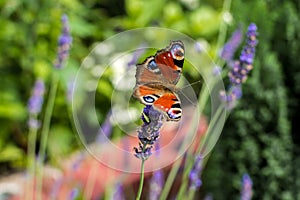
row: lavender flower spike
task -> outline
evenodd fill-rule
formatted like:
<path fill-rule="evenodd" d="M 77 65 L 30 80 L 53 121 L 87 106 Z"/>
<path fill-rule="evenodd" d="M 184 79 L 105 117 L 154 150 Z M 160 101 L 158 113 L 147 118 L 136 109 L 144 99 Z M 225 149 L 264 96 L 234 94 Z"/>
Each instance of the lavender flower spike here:
<path fill-rule="evenodd" d="M 115 187 L 115 192 L 113 194 L 111 199 L 114 200 L 125 200 L 123 188 L 124 187 L 120 184 L 122 183 L 117 183 Z"/>
<path fill-rule="evenodd" d="M 249 175 L 248 174 L 244 174 L 242 180 L 242 187 L 241 196 L 241 200 L 251 200 L 252 196 L 252 186 L 253 184 L 251 179 Z"/>
<path fill-rule="evenodd" d="M 236 85 L 243 83 L 247 78 L 248 73 L 252 70 L 253 66 L 252 66 L 255 54 L 255 48 L 258 42 L 256 36 L 257 38 L 257 29 L 256 25 L 253 23 L 249 25 L 247 33 L 247 37 L 246 44 L 243 49 L 241 53 L 239 61 L 236 61 L 234 65 L 228 75 L 230 80 L 231 84 Z"/>
<path fill-rule="evenodd" d="M 164 183 L 164 177 L 162 169 L 154 172 L 152 177 L 151 180 L 150 185 L 149 200 L 155 200 L 159 199 Z"/>
<path fill-rule="evenodd" d="M 36 80 L 32 93 L 32 94 L 28 102 L 28 111 L 30 116 L 28 121 L 28 125 L 29 127 L 37 129 L 39 127 L 40 123 L 36 118 L 36 117 L 41 111 L 44 99 L 45 87 L 44 81 L 40 80 Z"/>
<path fill-rule="evenodd" d="M 235 107 L 237 100 L 241 98 L 242 94 L 242 90 L 241 87 L 242 83 L 246 81 L 249 72 L 252 70 L 255 53 L 255 48 L 258 43 L 257 38 L 258 32 L 257 34 L 257 29 L 256 25 L 253 23 L 248 26 L 246 43 L 241 53 L 239 60 L 232 63 L 232 62 L 228 63 L 231 67 L 231 69 L 228 75 L 230 82 L 230 88 L 227 92 L 223 91 L 220 92 L 220 100 L 227 104 L 227 109 L 231 110 Z"/>
<path fill-rule="evenodd" d="M 194 190 L 198 189 L 202 184 L 202 180 L 201 182 L 200 176 L 202 169 L 202 161 L 203 159 L 201 155 L 199 155 L 195 157 L 195 160 L 193 168 L 190 173 L 189 175 L 190 183 L 190 189 Z"/>
<path fill-rule="evenodd" d="M 236 50 L 240 44 L 242 39 L 242 32 L 241 27 L 238 27 L 236 31 L 234 32 L 229 40 L 224 46 L 220 54 L 220 57 L 226 61 L 229 62 L 231 62 L 234 54 Z"/>
<path fill-rule="evenodd" d="M 61 20 L 62 20 L 63 27 L 62 28 L 62 33 L 59 38 L 58 43 L 58 49 L 57 58 L 55 62 L 55 67 L 59 69 L 63 68 L 64 63 L 68 56 L 72 41 L 72 36 L 71 38 L 69 26 L 68 19 L 67 15 L 63 15 Z"/>
<path fill-rule="evenodd" d="M 45 90 L 45 85 L 43 81 L 38 79 L 39 80 L 36 80 L 32 93 L 32 95 L 29 100 L 28 103 L 28 110 L 30 114 L 35 115 L 40 113 L 42 107 L 43 101 L 43 97 Z"/>
<path fill-rule="evenodd" d="M 156 142 L 159 137 L 159 131 L 163 124 L 164 119 L 164 115 L 158 111 L 156 110 L 151 106 L 147 105 L 144 109 L 143 112 L 142 119 L 144 123 L 138 130 L 138 137 L 140 141 L 138 149 L 137 147 L 134 148 L 136 157 L 142 160 L 146 160 L 152 155 L 151 150 L 153 148 L 153 144 Z"/>

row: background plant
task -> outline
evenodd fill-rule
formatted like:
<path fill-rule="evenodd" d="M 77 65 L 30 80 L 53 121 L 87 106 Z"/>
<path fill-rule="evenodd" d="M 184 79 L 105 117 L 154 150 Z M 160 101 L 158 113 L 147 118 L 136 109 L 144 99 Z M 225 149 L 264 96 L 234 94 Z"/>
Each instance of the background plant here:
<path fill-rule="evenodd" d="M 27 122 L 28 118 L 27 101 L 31 94 L 31 89 L 37 77 L 42 77 L 48 89 L 53 60 L 56 56 L 57 38 L 60 32 L 60 18 L 63 13 L 68 13 L 75 49 L 70 50 L 71 57 L 61 76 L 63 81 L 59 85 L 52 119 L 47 152 L 48 161 L 52 164 L 56 164 L 80 146 L 77 141 L 66 113 L 60 113 L 68 105 L 65 94 L 69 81 L 84 57 L 91 49 L 95 41 L 100 41 L 120 31 L 138 27 L 155 26 L 167 27 L 187 34 L 206 45 L 212 58 L 216 58 L 222 45 L 218 43 L 218 37 L 227 37 L 226 33 L 232 32 L 240 23 L 245 26 L 254 21 L 259 28 L 259 45 L 256 56 L 255 67 L 243 89 L 243 97 L 229 118 L 220 140 L 212 154 L 205 170 L 201 194 L 211 192 L 216 200 L 226 196 L 230 199 L 239 198 L 241 176 L 247 171 L 253 180 L 253 199 L 299 199 L 300 172 L 297 167 L 300 163 L 299 154 L 299 141 L 297 120 L 299 116 L 299 76 L 298 57 L 300 46 L 299 4 L 296 0 L 280 1 L 276 0 L 270 1 L 251 0 L 247 1 L 236 0 L 231 2 L 229 13 L 222 13 L 223 1 L 163 1 L 153 0 L 145 2 L 140 0 L 87 1 L 83 3 L 79 1 L 62 1 L 58 2 L 46 1 L 39 2 L 14 0 L 0 2 L 1 12 L 0 24 L 2 28 L 0 35 L 0 73 L 1 77 L 0 110 L 0 170 L 2 174 L 24 169 L 25 165 L 28 134 Z M 113 87 L 107 87 L 108 91 L 99 91 L 100 95 L 105 97 L 96 102 L 101 111 L 99 115 L 99 121 L 103 122 L 108 111 L 109 98 L 106 94 L 112 91 Z M 191 80 L 196 80 L 200 77 L 194 77 L 188 68 L 185 74 L 190 74 Z M 226 26 L 219 32 L 223 18 Z M 60 148 L 55 148 L 59 141 Z"/>

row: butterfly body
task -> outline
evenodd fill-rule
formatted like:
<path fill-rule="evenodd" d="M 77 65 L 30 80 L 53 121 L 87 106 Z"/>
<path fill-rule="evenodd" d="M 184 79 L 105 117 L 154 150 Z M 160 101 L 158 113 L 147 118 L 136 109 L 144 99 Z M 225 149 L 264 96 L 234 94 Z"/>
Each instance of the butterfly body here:
<path fill-rule="evenodd" d="M 165 114 L 166 118 L 171 121 L 176 121 L 180 120 L 182 114 L 181 103 L 176 91 L 176 85 L 180 78 L 182 71 L 183 64 L 184 60 L 184 44 L 180 41 L 172 41 L 169 46 L 164 49 L 158 51 L 154 56 L 150 56 L 142 63 L 137 65 L 136 78 L 136 84 L 133 95 L 136 98 L 140 100 L 140 102 L 146 105 L 152 105 L 156 109 L 161 112 Z"/>

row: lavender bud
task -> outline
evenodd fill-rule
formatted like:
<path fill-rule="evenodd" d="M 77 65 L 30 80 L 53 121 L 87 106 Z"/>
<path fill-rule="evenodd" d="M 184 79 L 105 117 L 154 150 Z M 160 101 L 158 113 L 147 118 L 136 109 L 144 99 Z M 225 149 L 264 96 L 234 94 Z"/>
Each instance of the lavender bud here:
<path fill-rule="evenodd" d="M 58 50 L 57 57 L 55 63 L 55 67 L 59 69 L 63 68 L 64 63 L 68 56 L 72 41 L 72 38 L 70 34 L 68 19 L 67 15 L 63 15 L 62 18 L 62 22 L 63 26 L 62 28 L 62 32 L 58 40 Z"/>

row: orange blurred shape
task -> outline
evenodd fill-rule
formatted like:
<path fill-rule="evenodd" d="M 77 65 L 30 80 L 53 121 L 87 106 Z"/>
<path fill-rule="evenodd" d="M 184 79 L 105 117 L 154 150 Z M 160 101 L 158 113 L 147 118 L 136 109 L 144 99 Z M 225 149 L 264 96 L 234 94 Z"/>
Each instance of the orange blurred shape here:
<path fill-rule="evenodd" d="M 139 176 L 141 161 L 135 157 L 133 147 L 137 147 L 139 142 L 135 132 L 135 137 L 129 135 L 117 141 L 113 141 L 113 145 L 120 149 L 120 151 L 111 151 L 106 144 L 93 144 L 88 147 L 93 151 L 93 156 L 87 152 L 82 152 L 76 153 L 69 159 L 61 165 L 62 170 L 54 176 L 52 172 L 45 170 L 45 175 L 43 181 L 43 199 L 70 199 L 72 192 L 77 189 L 84 199 L 99 199 L 104 193 L 107 188 L 113 187 L 116 182 L 122 183 L 124 187 L 133 186 L 135 191 L 139 182 L 140 174 Z M 153 169 L 158 169 L 162 167 L 166 173 L 171 169 L 172 163 L 182 155 L 188 149 L 194 151 L 200 143 L 200 141 L 207 129 L 207 122 L 204 116 L 199 117 L 195 117 L 194 113 L 196 109 L 192 108 L 183 109 L 184 116 L 180 122 L 166 122 L 160 132 L 159 145 L 161 148 L 157 156 L 154 147 L 153 154 L 145 163 L 145 179 L 149 178 Z M 187 140 L 186 148 L 179 152 L 181 145 Z M 11 199 L 24 199 L 18 195 Z"/>

